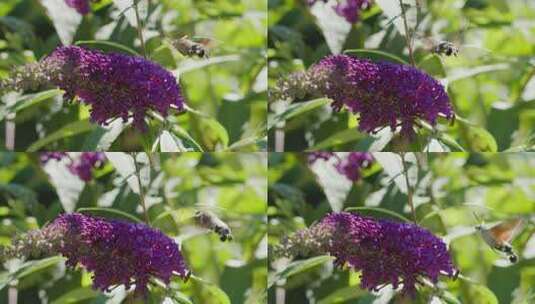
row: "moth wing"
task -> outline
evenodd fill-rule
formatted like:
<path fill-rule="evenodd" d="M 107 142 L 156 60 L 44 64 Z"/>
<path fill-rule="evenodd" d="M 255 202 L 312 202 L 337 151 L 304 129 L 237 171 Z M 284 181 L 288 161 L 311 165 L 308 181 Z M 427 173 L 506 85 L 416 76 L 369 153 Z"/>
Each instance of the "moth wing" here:
<path fill-rule="evenodd" d="M 211 48 L 212 48 L 222 43 L 222 41 L 214 38 L 203 36 L 195 36 L 191 39 L 198 43 L 206 47 Z"/>
<path fill-rule="evenodd" d="M 524 222 L 522 218 L 515 218 L 517 219 L 512 219 L 496 225 L 489 229 L 488 231 L 492 238 L 498 241 L 505 242 L 509 243 L 522 229 Z"/>

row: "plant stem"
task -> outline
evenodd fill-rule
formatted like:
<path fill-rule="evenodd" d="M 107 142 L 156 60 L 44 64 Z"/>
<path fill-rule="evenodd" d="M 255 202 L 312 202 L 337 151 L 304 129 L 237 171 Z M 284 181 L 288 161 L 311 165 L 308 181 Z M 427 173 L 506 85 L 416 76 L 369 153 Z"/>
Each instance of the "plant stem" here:
<path fill-rule="evenodd" d="M 284 152 L 285 133 L 283 128 L 281 128 L 277 127 L 275 130 L 275 152 Z"/>
<path fill-rule="evenodd" d="M 15 284 L 10 284 L 8 290 L 8 304 L 17 304 L 18 298 L 18 292 L 17 285 Z"/>
<path fill-rule="evenodd" d="M 137 161 L 136 162 L 137 157 L 137 153 L 133 153 L 132 156 L 134 162 L 136 178 L 138 182 L 140 201 L 144 215 L 144 219 L 147 224 L 150 225 L 150 218 L 149 218 L 146 206 L 144 189 L 143 188 L 140 175 L 140 170 Z"/>
<path fill-rule="evenodd" d="M 282 121 L 278 123 L 277 123 L 275 127 L 275 152 L 284 152 L 285 146 L 285 133 L 284 126 L 285 128 L 285 123 L 286 122 Z M 274 110 L 277 114 L 281 113 L 285 111 L 289 105 L 289 101 L 283 101 L 282 100 L 274 104 Z"/>
<path fill-rule="evenodd" d="M 417 224 L 417 220 L 416 213 L 413 202 L 413 196 L 414 190 L 410 184 L 409 179 L 408 172 L 408 168 L 405 161 L 405 157 L 406 153 L 400 153 L 400 157 L 401 157 L 405 180 L 407 187 L 407 191 L 408 203 L 411 209 L 413 220 L 414 223 Z"/>
<path fill-rule="evenodd" d="M 142 51 L 143 57 L 147 58 L 147 56 L 145 44 L 142 31 L 142 24 L 139 13 L 138 4 L 139 0 L 133 0 L 133 3 L 135 14 L 137 25 L 138 36 L 140 40 Z"/>
<path fill-rule="evenodd" d="M 14 115 L 16 114 L 9 114 L 7 118 L 5 124 L 5 147 L 7 151 L 14 151 L 15 149 L 15 143 L 16 125 L 14 121 Z"/>
<path fill-rule="evenodd" d="M 412 36 L 408 25 L 406 13 L 405 8 L 403 4 L 403 0 L 399 0 L 399 4 L 401 9 L 402 17 L 404 25 L 405 31 L 405 38 L 409 52 L 409 59 L 412 66 L 416 66 L 413 53 L 412 38 Z"/>

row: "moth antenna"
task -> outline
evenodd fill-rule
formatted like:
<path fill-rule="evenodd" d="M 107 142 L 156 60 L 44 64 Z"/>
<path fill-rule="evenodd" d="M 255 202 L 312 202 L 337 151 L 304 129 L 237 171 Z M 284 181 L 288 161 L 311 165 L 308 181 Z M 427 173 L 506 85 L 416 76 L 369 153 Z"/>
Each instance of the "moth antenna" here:
<path fill-rule="evenodd" d="M 478 225 L 482 225 L 483 223 L 483 221 L 475 211 L 472 212 L 475 219 L 478 224 Z"/>

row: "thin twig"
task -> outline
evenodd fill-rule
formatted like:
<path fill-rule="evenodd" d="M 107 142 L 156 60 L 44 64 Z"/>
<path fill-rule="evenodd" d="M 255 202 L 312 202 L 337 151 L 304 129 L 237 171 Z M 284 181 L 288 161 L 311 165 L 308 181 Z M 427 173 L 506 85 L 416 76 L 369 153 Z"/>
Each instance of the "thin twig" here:
<path fill-rule="evenodd" d="M 141 205 L 143 210 L 145 222 L 149 225 L 150 225 L 150 219 L 148 215 L 147 208 L 146 209 L 145 195 L 141 180 L 140 171 L 139 167 L 136 160 L 137 158 L 137 153 L 134 153 L 131 155 L 133 158 L 135 168 L 135 172 L 138 183 L 140 200 Z"/>
<path fill-rule="evenodd" d="M 417 220 L 415 208 L 414 209 L 413 196 L 414 190 L 410 184 L 409 180 L 408 171 L 408 167 L 406 166 L 405 157 L 406 153 L 400 153 L 405 179 L 405 180 L 407 187 L 407 191 L 408 203 L 411 209 L 413 220 L 414 223 L 417 224 Z"/>
<path fill-rule="evenodd" d="M 142 51 L 143 56 L 146 58 L 147 58 L 146 47 L 145 49 L 145 44 L 142 31 L 142 24 L 139 13 L 138 4 L 139 0 L 133 0 L 133 3 L 135 14 L 137 26 L 138 35 L 140 40 Z"/>
<path fill-rule="evenodd" d="M 409 53 L 409 59 L 411 63 L 412 66 L 416 66 L 413 53 L 412 42 L 412 36 L 408 25 L 406 13 L 405 8 L 403 4 L 403 0 L 399 0 L 399 4 L 401 9 L 402 17 L 404 25 L 405 33 L 405 39 L 408 47 Z"/>

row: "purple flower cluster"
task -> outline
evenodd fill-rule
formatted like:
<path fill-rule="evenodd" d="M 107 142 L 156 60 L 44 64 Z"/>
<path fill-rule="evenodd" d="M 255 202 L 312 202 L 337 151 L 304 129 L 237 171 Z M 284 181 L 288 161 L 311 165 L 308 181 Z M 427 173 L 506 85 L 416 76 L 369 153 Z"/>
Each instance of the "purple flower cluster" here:
<path fill-rule="evenodd" d="M 67 166 L 71 173 L 78 176 L 82 180 L 86 182 L 90 181 L 92 178 L 93 169 L 102 167 L 106 159 L 105 154 L 101 152 L 84 152 L 80 154 L 78 158 L 72 159 L 67 153 L 63 152 L 45 152 L 40 154 L 40 159 L 43 164 L 46 164 L 48 161 L 53 160 L 59 161 L 65 158 L 69 158 L 70 162 Z"/>
<path fill-rule="evenodd" d="M 373 162 L 374 159 L 371 153 L 363 152 L 350 152 L 345 159 L 340 159 L 336 166 L 337 170 L 342 174 L 346 176 L 349 180 L 353 181 L 357 181 L 361 179 L 361 170 L 364 168 L 369 168 Z"/>
<path fill-rule="evenodd" d="M 93 287 L 108 292 L 112 286 L 124 284 L 128 290 L 133 283 L 137 294 L 147 294 L 147 285 L 151 276 L 155 277 L 168 284 L 174 273 L 184 279 L 188 278 L 190 273 L 178 247 L 175 242 L 160 231 L 149 227 L 143 224 L 136 224 L 115 220 L 110 221 L 77 213 L 62 215 L 44 229 L 56 235 L 61 235 L 61 241 L 58 251 L 67 258 L 67 265 L 74 268 L 78 263 L 93 273 Z"/>
<path fill-rule="evenodd" d="M 401 126 L 401 133 L 410 139 L 414 134 L 414 127 L 419 119 L 426 121 L 432 125 L 436 124 L 438 117 L 441 115 L 453 121 L 454 113 L 449 98 L 443 86 L 436 80 L 424 72 L 414 67 L 386 62 L 374 62 L 345 55 L 334 55 L 323 59 L 308 71 L 309 77 L 321 85 L 318 92 L 334 100 L 332 105 L 335 110 L 339 110 L 344 105 L 352 112 L 359 115 L 359 130 L 369 133 L 373 133 L 388 126 L 393 130 Z"/>
<path fill-rule="evenodd" d="M 335 10 L 337 14 L 343 17 L 350 23 L 356 23 L 359 21 L 360 13 L 363 10 L 369 8 L 371 4 L 371 0 L 339 0 L 337 4 L 334 6 L 334 10 Z M 318 0 L 307 0 L 308 4 L 312 5 L 318 1 Z M 319 0 L 328 3 L 328 0 Z"/>
<path fill-rule="evenodd" d="M 65 3 L 70 7 L 74 8 L 78 13 L 83 15 L 88 14 L 90 10 L 89 1 L 90 0 L 65 0 Z"/>
<path fill-rule="evenodd" d="M 440 239 L 427 230 L 416 225 L 383 220 L 379 221 L 352 213 L 342 212 L 331 214 L 322 219 L 319 223 L 288 238 L 282 244 L 278 252 L 294 254 L 303 252 L 321 254 L 330 254 L 336 258 L 335 262 L 336 266 L 347 266 L 356 271 L 361 271 L 361 287 L 367 289 L 376 291 L 388 284 L 392 284 L 395 289 L 403 283 L 403 293 L 414 293 L 416 284 L 420 283 L 420 277 L 426 277 L 435 284 L 441 274 L 454 278 L 458 272 L 453 264 L 445 243 Z"/>
<path fill-rule="evenodd" d="M 76 96 L 84 103 L 91 105 L 91 120 L 102 125 L 107 125 L 112 119 L 121 118 L 125 121 L 132 116 L 135 126 L 142 131 L 146 130 L 145 117 L 146 113 L 151 110 L 158 112 L 163 116 L 167 116 L 171 107 L 181 112 L 184 108 L 184 99 L 174 76 L 168 71 L 156 64 L 143 58 L 115 53 L 106 53 L 74 46 L 58 48 L 41 62 L 42 68 L 47 70 L 51 82 L 55 85 L 66 91 L 66 97 L 71 100 Z"/>
<path fill-rule="evenodd" d="M 341 158 L 336 154 L 332 152 L 312 152 L 308 154 L 308 160 L 310 164 L 311 164 L 320 159 L 325 160 L 329 160 L 330 158 L 335 157 L 337 162 L 336 162 L 335 166 L 339 173 L 345 175 L 347 179 L 355 182 L 361 179 L 361 173 L 362 169 L 370 167 L 373 163 L 374 159 L 371 153 L 365 152 L 354 152 L 348 153 L 347 157 Z"/>
<path fill-rule="evenodd" d="M 81 179 L 86 182 L 90 181 L 92 178 L 92 173 L 94 168 L 98 168 L 102 167 L 106 159 L 104 153 L 100 152 L 83 152 L 79 158 L 71 160 L 73 161 L 67 166 L 71 172 L 76 175 Z"/>

